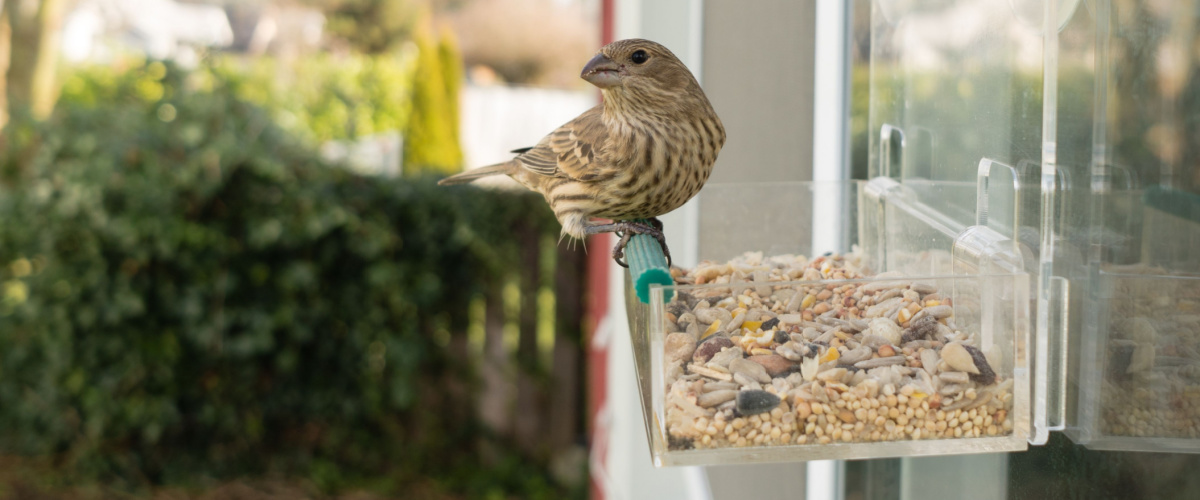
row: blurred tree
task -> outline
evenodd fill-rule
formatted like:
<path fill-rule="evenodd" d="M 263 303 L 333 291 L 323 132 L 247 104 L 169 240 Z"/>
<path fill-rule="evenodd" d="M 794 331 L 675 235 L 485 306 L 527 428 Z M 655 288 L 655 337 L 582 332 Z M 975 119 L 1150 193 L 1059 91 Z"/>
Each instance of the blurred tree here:
<path fill-rule="evenodd" d="M 412 107 L 405 133 L 404 164 L 407 171 L 414 173 L 421 171 L 432 170 L 449 173 L 460 169 L 462 154 L 458 144 L 456 104 L 458 95 L 448 95 L 452 88 L 446 81 L 447 75 L 443 67 L 439 46 L 427 23 L 422 23 L 414 38 L 419 52 L 413 85 Z M 462 63 L 458 60 L 450 63 L 456 66 Z M 461 76 L 461 68 L 453 70 Z M 458 84 L 453 84 L 453 89 L 457 88 Z"/>
<path fill-rule="evenodd" d="M 327 17 L 327 28 L 330 33 L 347 41 L 355 50 L 371 54 L 376 54 L 390 51 L 411 38 L 417 21 L 426 7 L 422 0 L 316 0 L 317 6 L 324 9 Z"/>
<path fill-rule="evenodd" d="M 596 52 L 599 24 L 583 2 L 562 2 L 551 0 L 490 0 L 468 2 L 450 14 L 460 41 L 460 45 L 466 65 L 470 67 L 481 65 L 492 69 L 508 83 L 559 86 L 587 86 L 578 76 L 580 68 Z"/>
<path fill-rule="evenodd" d="M 7 57 L 8 67 L 5 89 L 9 106 L 28 107 L 35 118 L 47 118 L 53 109 L 57 93 L 56 72 L 61 35 L 62 22 L 68 6 L 68 0 L 4 0 L 3 11 L 8 24 L 7 28 L 0 27 L 0 31 L 7 31 L 11 38 L 6 42 L 0 42 L 0 47 L 7 55 L 0 55 L 0 59 Z"/>
<path fill-rule="evenodd" d="M 7 90 L 6 79 L 9 65 L 11 50 L 11 37 L 10 10 L 7 5 L 12 1 L 7 2 L 0 0 L 0 130 L 4 127 L 8 120 Z"/>
<path fill-rule="evenodd" d="M 438 48 L 439 62 L 446 91 L 447 119 L 449 126 L 449 138 L 453 143 L 453 150 L 458 152 L 456 156 L 456 162 L 461 164 L 462 160 L 460 137 L 460 93 L 464 78 L 464 67 L 461 53 L 458 46 L 458 42 L 452 29 L 448 26 L 441 26 Z"/>

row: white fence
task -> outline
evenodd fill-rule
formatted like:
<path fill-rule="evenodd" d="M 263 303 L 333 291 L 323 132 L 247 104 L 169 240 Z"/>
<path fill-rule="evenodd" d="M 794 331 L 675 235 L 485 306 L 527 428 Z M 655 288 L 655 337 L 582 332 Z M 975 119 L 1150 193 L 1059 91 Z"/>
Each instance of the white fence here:
<path fill-rule="evenodd" d="M 467 86 L 461 94 L 460 131 L 465 165 L 468 169 L 505 161 L 513 157 L 511 150 L 534 145 L 550 132 L 595 105 L 598 99 L 598 93 L 586 90 L 570 90 L 501 86 Z M 320 150 L 326 159 L 345 162 L 356 171 L 367 174 L 396 175 L 400 174 L 403 141 L 399 133 L 394 131 L 347 141 L 331 141 L 324 144 Z M 511 183 L 505 178 L 496 178 L 483 182 L 502 185 Z"/>
<path fill-rule="evenodd" d="M 508 152 L 514 149 L 532 146 L 550 132 L 598 103 L 598 92 L 591 90 L 564 90 L 526 87 L 496 86 L 468 86 L 464 87 L 461 97 L 461 136 L 466 167 L 471 168 L 506 161 L 514 156 Z"/>

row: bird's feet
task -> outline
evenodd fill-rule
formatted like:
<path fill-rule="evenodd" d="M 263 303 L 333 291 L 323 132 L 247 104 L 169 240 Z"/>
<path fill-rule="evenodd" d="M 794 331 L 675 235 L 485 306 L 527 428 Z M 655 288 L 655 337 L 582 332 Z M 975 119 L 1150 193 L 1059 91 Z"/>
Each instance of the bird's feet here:
<path fill-rule="evenodd" d="M 660 245 L 670 267 L 672 260 L 662 229 L 664 225 L 656 218 L 648 218 L 648 222 L 634 221 L 617 221 L 610 224 L 603 224 L 589 225 L 585 227 L 586 234 L 596 234 L 610 232 L 618 234 L 620 238 L 611 255 L 618 265 L 628 268 L 628 264 L 624 260 L 624 249 L 633 235 L 644 234 L 652 236 Z"/>
<path fill-rule="evenodd" d="M 667 261 L 668 268 L 671 266 L 672 260 L 663 232 L 663 224 L 656 218 L 651 218 L 648 225 L 640 222 L 632 222 L 631 229 L 623 230 L 617 233 L 620 237 L 612 252 L 612 257 L 617 264 L 628 269 L 628 265 L 624 260 L 624 250 L 630 240 L 634 234 L 646 234 L 654 237 L 659 244 Z"/>

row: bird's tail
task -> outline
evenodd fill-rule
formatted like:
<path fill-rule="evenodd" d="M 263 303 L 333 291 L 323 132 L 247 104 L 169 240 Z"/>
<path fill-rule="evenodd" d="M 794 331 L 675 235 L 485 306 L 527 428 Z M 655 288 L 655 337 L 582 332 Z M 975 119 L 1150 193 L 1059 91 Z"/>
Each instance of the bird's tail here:
<path fill-rule="evenodd" d="M 468 183 L 480 178 L 495 175 L 499 175 L 508 173 L 508 163 L 501 163 L 473 169 L 443 179 L 438 182 L 439 185 L 451 185 Z"/>

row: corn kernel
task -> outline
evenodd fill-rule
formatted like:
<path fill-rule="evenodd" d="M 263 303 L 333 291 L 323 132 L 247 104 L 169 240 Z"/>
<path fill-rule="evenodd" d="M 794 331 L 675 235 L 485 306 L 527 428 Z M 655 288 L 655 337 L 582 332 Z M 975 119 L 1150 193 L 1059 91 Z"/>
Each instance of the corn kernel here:
<path fill-rule="evenodd" d="M 755 335 L 757 344 L 763 346 L 768 346 L 774 342 L 774 331 L 766 332 L 761 331 L 763 330 L 758 330 Z"/>

